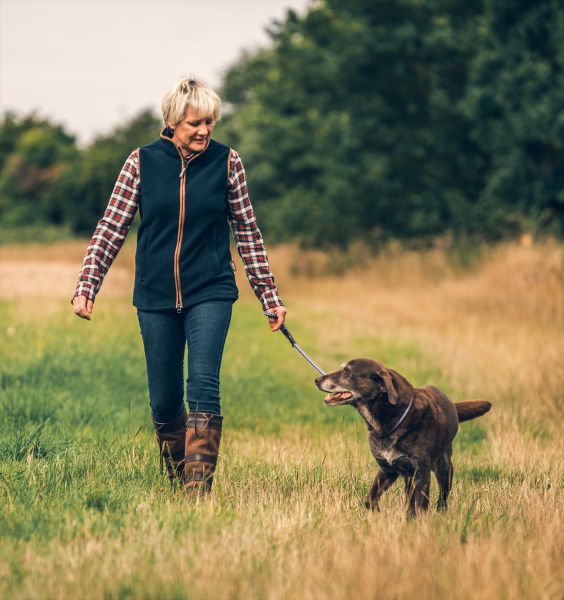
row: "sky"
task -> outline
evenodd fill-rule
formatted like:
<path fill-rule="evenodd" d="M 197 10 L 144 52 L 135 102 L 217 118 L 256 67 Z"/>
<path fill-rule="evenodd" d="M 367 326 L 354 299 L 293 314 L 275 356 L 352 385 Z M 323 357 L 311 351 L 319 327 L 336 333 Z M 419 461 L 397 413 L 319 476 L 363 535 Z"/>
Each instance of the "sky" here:
<path fill-rule="evenodd" d="M 270 42 L 264 29 L 275 19 L 283 19 L 289 7 L 303 14 L 311 4 L 311 0 L 0 0 L 0 111 L 14 110 L 21 115 L 36 109 L 39 114 L 65 126 L 84 145 L 99 133 L 107 134 L 117 125 L 148 106 L 160 114 L 160 102 L 165 93 L 182 75 L 195 74 L 214 86 L 218 86 L 226 69 L 241 56 L 242 51 L 265 46 Z"/>

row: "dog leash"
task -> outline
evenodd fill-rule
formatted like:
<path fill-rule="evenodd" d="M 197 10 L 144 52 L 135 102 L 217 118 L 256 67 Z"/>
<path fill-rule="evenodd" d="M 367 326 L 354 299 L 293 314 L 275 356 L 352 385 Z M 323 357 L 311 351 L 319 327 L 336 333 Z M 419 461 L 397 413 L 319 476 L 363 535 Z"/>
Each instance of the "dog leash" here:
<path fill-rule="evenodd" d="M 281 325 L 280 330 L 290 343 L 315 369 L 323 375 L 327 375 L 299 346 L 285 325 Z M 381 439 L 387 437 L 397 430 L 407 416 L 411 409 L 414 402 L 415 395 L 412 395 L 409 404 L 393 427 L 382 435 L 378 436 Z M 276 313 L 270 313 L 265 311 L 264 315 L 270 318 L 277 318 Z"/>
<path fill-rule="evenodd" d="M 326 372 L 321 369 L 300 347 L 295 340 L 285 325 L 283 324 L 280 328 L 280 330 L 290 343 L 292 347 L 296 349 L 317 371 L 323 375 L 326 375 Z M 270 313 L 265 311 L 264 314 L 267 317 L 276 319 L 277 315 L 274 313 Z"/>

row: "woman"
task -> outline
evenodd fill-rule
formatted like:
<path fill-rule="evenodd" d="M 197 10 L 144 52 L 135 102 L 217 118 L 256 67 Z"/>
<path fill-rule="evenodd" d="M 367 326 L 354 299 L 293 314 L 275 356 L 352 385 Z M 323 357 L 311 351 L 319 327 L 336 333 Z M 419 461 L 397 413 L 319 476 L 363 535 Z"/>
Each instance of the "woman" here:
<path fill-rule="evenodd" d="M 284 323 L 286 312 L 269 269 L 267 257 L 248 194 L 244 168 L 239 153 L 210 138 L 219 115 L 221 100 L 203 81 L 185 77 L 164 96 L 162 109 L 165 126 L 158 140 L 134 150 L 121 170 L 107 208 L 89 244 L 72 302 L 75 315 L 90 320 L 95 297 L 109 268 L 123 243 L 137 210 L 141 217 L 138 235 L 133 303 L 136 307 L 145 351 L 151 412 L 159 446 L 171 482 L 179 476 L 188 494 L 210 493 L 220 443 L 222 424 L 219 390 L 219 374 L 224 345 L 231 318 L 232 306 L 238 295 L 229 248 L 229 230 L 230 226 L 249 281 L 264 310 L 277 316 L 269 319 L 273 332 Z M 186 343 L 189 349 L 186 393 L 190 412 L 186 413 L 183 390 L 183 360 Z"/>

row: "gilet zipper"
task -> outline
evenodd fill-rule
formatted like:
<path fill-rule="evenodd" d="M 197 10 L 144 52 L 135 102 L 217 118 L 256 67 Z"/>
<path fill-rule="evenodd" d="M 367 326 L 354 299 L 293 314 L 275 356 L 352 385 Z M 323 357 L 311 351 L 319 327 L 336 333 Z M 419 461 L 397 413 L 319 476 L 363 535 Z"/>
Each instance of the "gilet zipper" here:
<path fill-rule="evenodd" d="M 183 304 L 179 262 L 182 243 L 186 208 L 186 173 L 188 165 L 193 159 L 197 157 L 200 153 L 196 154 L 186 161 L 180 149 L 177 148 L 181 161 L 182 168 L 179 176 L 180 180 L 179 207 L 179 215 L 177 239 L 174 255 L 174 276 L 176 292 L 176 309 L 177 313 L 181 313 L 183 308 Z"/>

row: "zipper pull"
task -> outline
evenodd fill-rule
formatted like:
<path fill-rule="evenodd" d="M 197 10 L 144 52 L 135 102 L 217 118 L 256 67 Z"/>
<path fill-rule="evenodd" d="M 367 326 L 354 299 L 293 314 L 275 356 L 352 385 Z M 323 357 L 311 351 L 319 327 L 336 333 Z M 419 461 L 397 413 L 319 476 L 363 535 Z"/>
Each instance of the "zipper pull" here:
<path fill-rule="evenodd" d="M 183 307 L 182 306 L 180 303 L 177 303 L 176 308 L 176 312 L 181 315 Z"/>

